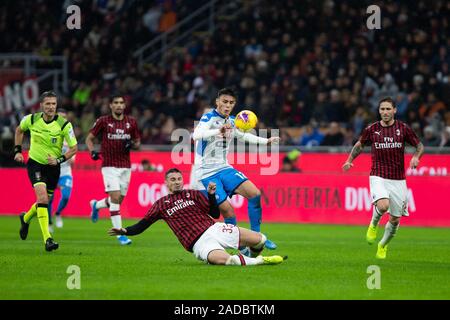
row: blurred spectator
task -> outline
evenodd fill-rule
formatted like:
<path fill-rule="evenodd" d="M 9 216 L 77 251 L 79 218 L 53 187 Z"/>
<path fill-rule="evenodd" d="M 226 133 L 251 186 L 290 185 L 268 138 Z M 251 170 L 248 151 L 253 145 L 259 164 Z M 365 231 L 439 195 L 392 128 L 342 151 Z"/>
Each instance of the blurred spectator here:
<path fill-rule="evenodd" d="M 281 172 L 296 172 L 300 174 L 301 170 L 298 166 L 298 162 L 301 155 L 300 151 L 296 149 L 294 149 L 286 154 L 283 159 L 283 163 L 282 165 Z"/>
<path fill-rule="evenodd" d="M 143 21 L 144 25 L 148 28 L 151 33 L 156 34 L 159 30 L 159 23 L 162 12 L 160 6 L 156 5 L 148 9 L 148 10 L 143 16 Z"/>
<path fill-rule="evenodd" d="M 327 133 L 321 143 L 321 145 L 326 146 L 336 146 L 343 145 L 344 140 L 344 136 L 342 132 L 342 130 L 340 126 L 337 122 L 331 122 L 329 125 Z"/>
<path fill-rule="evenodd" d="M 442 147 L 450 147 L 450 127 L 446 127 L 442 134 L 441 142 L 440 142 L 439 146 Z"/>
<path fill-rule="evenodd" d="M 156 171 L 156 167 L 152 164 L 151 164 L 149 160 L 145 159 L 144 158 L 141 162 L 143 172 L 144 171 Z"/>
<path fill-rule="evenodd" d="M 116 90 L 127 96 L 127 111 L 141 118 L 143 143 L 171 143 L 169 131 L 179 127 L 191 128 L 194 121 L 217 89 L 231 85 L 239 88 L 238 109 L 246 105 L 253 107 L 261 121 L 268 127 L 296 127 L 301 129 L 300 145 L 320 145 L 324 135 L 311 122 L 327 127 L 330 122 L 345 123 L 349 131 L 342 130 L 345 137 L 331 142 L 345 144 L 359 136 L 361 128 L 376 119 L 379 99 L 389 95 L 397 101 L 397 119 L 406 121 L 422 137 L 424 127 L 432 126 L 436 137 L 450 121 L 450 64 L 448 16 L 449 6 L 445 1 L 415 1 L 379 2 L 382 12 L 388 13 L 383 19 L 383 29 L 372 33 L 361 26 L 361 17 L 366 16 L 367 1 L 340 2 L 286 1 L 281 5 L 277 2 L 266 0 L 259 1 L 256 9 L 250 4 L 233 20 L 217 20 L 214 34 L 193 36 L 177 50 L 165 53 L 163 63 L 148 63 L 138 69 L 133 53 L 160 33 L 170 28 L 205 3 L 201 1 L 177 1 L 173 0 L 147 1 L 104 0 L 78 1 L 83 13 L 82 30 L 75 32 L 62 27 L 59 18 L 67 16 L 64 10 L 72 1 L 35 1 L 0 1 L 0 52 L 21 52 L 62 55 L 69 59 L 69 91 L 61 100 L 66 109 L 73 111 L 81 127 L 75 130 L 83 142 L 91 117 L 109 113 L 108 103 L 103 100 Z M 0 119 L 10 118 L 9 127 L 14 130 L 18 116 L 31 110 L 21 110 L 12 115 L 0 108 Z M 52 69 L 51 61 L 45 61 L 45 68 Z M 229 2 L 218 0 L 217 7 Z M 144 112 L 151 110 L 152 121 Z M 43 83 L 41 90 L 52 85 Z M 283 143 L 291 143 L 286 136 Z"/>
<path fill-rule="evenodd" d="M 300 141 L 300 145 L 303 146 L 308 146 L 308 147 L 321 145 L 322 142 L 324 138 L 324 136 L 318 129 L 318 128 L 310 124 L 309 124 L 305 126 L 304 132 L 301 136 Z"/>
<path fill-rule="evenodd" d="M 439 146 L 440 141 L 437 135 L 432 126 L 428 126 L 424 128 L 424 133 L 423 142 L 424 146 L 428 146 L 432 147 Z"/>
<path fill-rule="evenodd" d="M 165 32 L 175 25 L 177 22 L 177 15 L 175 11 L 173 11 L 172 6 L 170 2 L 165 2 L 164 5 L 163 12 L 160 19 L 159 30 L 161 32 Z"/>

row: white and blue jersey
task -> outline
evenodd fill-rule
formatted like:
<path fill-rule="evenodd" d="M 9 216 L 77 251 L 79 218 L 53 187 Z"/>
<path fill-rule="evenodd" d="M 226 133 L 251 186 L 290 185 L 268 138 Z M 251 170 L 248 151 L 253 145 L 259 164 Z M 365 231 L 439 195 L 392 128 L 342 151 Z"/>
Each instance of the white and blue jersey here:
<path fill-rule="evenodd" d="M 69 160 L 62 163 L 61 162 L 60 169 L 60 175 L 58 183 L 59 186 L 63 188 L 72 188 L 73 186 L 73 180 L 71 164 L 75 157 L 75 156 Z M 65 154 L 66 153 L 68 149 L 68 145 L 64 142 L 63 148 L 62 149 L 62 153 Z"/>
<path fill-rule="evenodd" d="M 72 176 L 72 172 L 71 165 L 70 161 L 66 161 L 60 164 L 60 177 L 67 176 L 73 177 Z M 62 150 L 62 154 L 65 154 L 68 150 L 69 148 L 65 141 Z"/>
<path fill-rule="evenodd" d="M 235 126 L 234 115 L 226 118 L 215 109 L 203 115 L 194 131 L 193 136 L 195 143 L 195 156 L 194 165 L 196 169 L 195 176 L 199 180 L 206 189 L 209 182 L 214 181 L 217 187 L 216 192 L 216 196 L 219 204 L 226 200 L 226 196 L 231 196 L 239 185 L 248 179 L 242 173 L 234 169 L 228 162 L 227 157 L 231 143 L 235 137 L 241 140 L 246 141 L 252 144 L 267 144 L 268 139 L 256 136 L 252 134 L 239 131 Z M 220 132 L 220 128 L 227 123 L 231 124 L 232 129 L 224 137 Z"/>

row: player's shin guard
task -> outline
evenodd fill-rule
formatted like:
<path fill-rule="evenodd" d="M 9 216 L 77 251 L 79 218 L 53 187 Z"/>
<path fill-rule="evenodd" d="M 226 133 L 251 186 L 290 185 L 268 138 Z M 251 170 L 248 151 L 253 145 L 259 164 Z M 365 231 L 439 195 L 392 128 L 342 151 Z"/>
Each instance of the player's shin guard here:
<path fill-rule="evenodd" d="M 261 253 L 264 248 L 265 243 L 267 239 L 267 237 L 263 234 L 261 234 L 261 240 L 259 243 L 252 247 L 250 247 L 251 257 L 256 257 Z"/>
<path fill-rule="evenodd" d="M 226 265 L 241 265 L 239 266 L 254 265 L 261 264 L 259 260 L 259 259 L 247 257 L 243 255 L 239 254 L 237 255 L 233 255 L 229 257 L 225 264 Z"/>
<path fill-rule="evenodd" d="M 376 206 L 375 204 L 373 207 L 373 213 L 372 215 L 371 226 L 372 224 L 375 228 L 377 226 L 379 222 L 383 215 L 384 214 L 380 212 Z"/>
<path fill-rule="evenodd" d="M 110 203 L 110 208 L 109 206 L 110 211 L 111 219 L 113 227 L 118 229 L 122 228 L 122 223 L 120 213 L 120 204 L 114 203 Z"/>
<path fill-rule="evenodd" d="M 50 226 L 52 223 L 52 203 L 54 196 L 54 190 L 47 190 L 47 194 L 49 201 L 47 209 L 48 213 L 48 219 Z"/>
<path fill-rule="evenodd" d="M 61 198 L 59 203 L 58 206 L 57 211 L 56 209 L 55 215 L 59 216 L 60 215 L 62 210 L 67 206 L 68 202 L 68 200 L 70 199 L 62 197 L 64 198 Z"/>
<path fill-rule="evenodd" d="M 31 220 L 37 213 L 37 205 L 38 204 L 34 203 L 27 212 L 24 216 L 24 222 L 28 224 L 29 224 Z"/>
<path fill-rule="evenodd" d="M 227 217 L 229 218 L 224 218 L 224 222 L 227 224 L 237 225 L 235 224 L 237 224 L 237 220 L 236 217 Z"/>
<path fill-rule="evenodd" d="M 43 237 L 44 242 L 44 244 L 47 239 L 51 237 L 50 232 L 49 234 L 48 223 L 49 222 L 48 215 L 48 205 L 39 203 L 37 205 L 37 215 Z"/>
<path fill-rule="evenodd" d="M 381 246 L 383 246 L 383 247 L 387 245 L 395 235 L 399 227 L 399 223 L 395 224 L 395 225 L 388 221 L 385 227 L 385 229 L 383 237 L 380 242 Z"/>
<path fill-rule="evenodd" d="M 251 230 L 258 232 L 260 232 L 260 228 L 262 215 L 261 201 L 261 197 L 259 194 L 258 196 L 248 199 L 248 213 L 250 222 L 250 226 Z"/>
<path fill-rule="evenodd" d="M 109 198 L 106 198 L 102 199 L 96 202 L 95 207 L 96 209 L 100 209 L 110 207 L 111 201 L 111 199 Z"/>

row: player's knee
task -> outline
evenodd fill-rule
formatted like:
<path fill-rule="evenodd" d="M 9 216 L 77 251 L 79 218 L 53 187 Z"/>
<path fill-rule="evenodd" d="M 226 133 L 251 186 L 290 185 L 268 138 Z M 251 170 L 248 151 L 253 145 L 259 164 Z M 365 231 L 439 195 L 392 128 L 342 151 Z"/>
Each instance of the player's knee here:
<path fill-rule="evenodd" d="M 391 217 L 389 217 L 389 222 L 394 225 L 398 225 L 400 221 L 400 217 L 389 216 Z"/>
<path fill-rule="evenodd" d="M 219 207 L 221 213 L 224 218 L 230 218 L 235 217 L 234 209 L 233 208 L 229 202 L 225 200 L 225 201 L 220 204 Z"/>
<path fill-rule="evenodd" d="M 111 195 L 109 201 L 110 199 L 110 205 L 115 204 L 120 204 L 121 200 L 120 202 L 120 196 L 118 195 Z"/>
<path fill-rule="evenodd" d="M 63 188 L 61 191 L 62 198 L 67 200 L 67 202 L 70 197 L 71 193 L 71 188 Z"/>
<path fill-rule="evenodd" d="M 222 216 L 225 218 L 235 218 L 235 215 L 234 211 L 221 211 Z"/>
<path fill-rule="evenodd" d="M 220 250 L 213 250 L 208 254 L 207 259 L 208 263 L 218 265 L 225 265 L 230 255 L 224 251 Z"/>
<path fill-rule="evenodd" d="M 251 193 L 250 198 L 260 197 L 261 195 L 261 191 L 259 189 L 255 188 L 255 190 Z"/>
<path fill-rule="evenodd" d="M 45 193 L 41 193 L 37 195 L 37 203 L 46 204 L 48 204 L 49 200 L 49 196 Z"/>
<path fill-rule="evenodd" d="M 385 201 L 379 200 L 376 205 L 378 210 L 382 213 L 384 213 L 388 211 L 389 209 L 389 201 L 387 200 Z"/>
<path fill-rule="evenodd" d="M 262 250 L 267 239 L 267 238 L 264 234 L 256 232 L 254 238 L 252 234 L 252 240 L 250 244 L 251 249 L 256 250 L 254 249 L 261 251 L 258 249 L 261 249 Z"/>

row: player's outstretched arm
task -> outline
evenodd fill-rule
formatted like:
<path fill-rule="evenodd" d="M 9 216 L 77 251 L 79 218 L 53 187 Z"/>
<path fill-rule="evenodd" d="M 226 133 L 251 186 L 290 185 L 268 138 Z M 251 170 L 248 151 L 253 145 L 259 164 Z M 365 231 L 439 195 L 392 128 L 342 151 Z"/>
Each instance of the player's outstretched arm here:
<path fill-rule="evenodd" d="M 410 168 L 413 169 L 417 168 L 417 167 L 422 156 L 424 152 L 424 147 L 423 143 L 419 142 L 420 143 L 416 146 L 416 150 L 410 162 Z"/>
<path fill-rule="evenodd" d="M 278 144 L 280 141 L 280 137 L 275 137 L 265 138 L 252 134 L 248 132 L 243 132 L 237 129 L 235 131 L 235 135 L 238 139 L 249 143 L 250 144 L 261 144 L 265 145 Z"/>
<path fill-rule="evenodd" d="M 363 145 L 359 140 L 358 142 L 356 142 L 352 149 L 350 154 L 346 161 L 343 165 L 342 168 L 344 172 L 348 171 L 352 166 L 353 168 L 353 161 L 362 151 L 364 146 Z"/>
<path fill-rule="evenodd" d="M 112 228 L 108 230 L 108 234 L 111 236 L 122 235 L 126 235 L 131 236 L 139 234 L 146 230 L 151 224 L 151 222 L 145 219 L 141 219 L 139 222 L 131 226 L 124 228 Z"/>
<path fill-rule="evenodd" d="M 211 129 L 209 128 L 209 124 L 205 122 L 200 122 L 194 130 L 192 138 L 196 141 L 197 140 L 206 139 L 210 137 L 215 136 L 221 133 L 221 129 Z"/>

